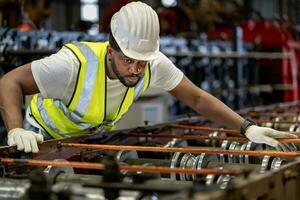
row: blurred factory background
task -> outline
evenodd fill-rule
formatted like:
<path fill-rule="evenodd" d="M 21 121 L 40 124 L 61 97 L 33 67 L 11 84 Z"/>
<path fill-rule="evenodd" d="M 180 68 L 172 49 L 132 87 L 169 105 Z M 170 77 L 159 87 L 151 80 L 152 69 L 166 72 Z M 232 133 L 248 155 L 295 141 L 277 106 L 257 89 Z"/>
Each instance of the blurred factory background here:
<path fill-rule="evenodd" d="M 235 110 L 249 107 L 265 105 L 273 103 L 294 101 L 299 99 L 299 53 L 300 45 L 299 41 L 300 33 L 300 1 L 296 0 L 163 0 L 145 0 L 144 2 L 152 6 L 159 15 L 161 35 L 160 50 L 168 56 L 196 85 L 209 92 Z M 71 41 L 103 41 L 107 40 L 110 18 L 121 7 L 131 1 L 125 0 L 63 0 L 0 0 L 0 69 L 3 74 L 21 65 L 56 52 L 64 44 Z M 147 95 L 143 96 L 120 123 L 119 128 L 130 127 L 147 123 L 152 124 L 174 119 L 178 116 L 194 114 L 189 108 L 167 95 L 158 91 L 150 91 Z M 132 113 L 139 114 L 140 117 L 133 117 Z"/>
<path fill-rule="evenodd" d="M 157 89 L 153 89 L 140 97 L 117 125 L 117 130 L 106 132 L 102 130 L 86 130 L 81 133 L 76 132 L 69 137 L 46 141 L 38 146 L 40 151 L 36 153 L 19 152 L 15 146 L 0 146 L 0 199 L 9 200 L 103 200 L 108 199 L 171 200 L 186 199 L 209 200 L 298 200 L 300 193 L 300 138 L 279 139 L 281 143 L 295 144 L 289 152 L 281 152 L 267 145 L 253 142 L 242 136 L 240 130 L 233 130 L 200 116 L 168 94 Z M 195 84 L 213 95 L 244 117 L 251 117 L 258 125 L 300 135 L 299 67 L 300 59 L 300 0 L 143 0 L 157 12 L 160 22 L 160 50 Z M 130 1 L 126 0 L 0 0 L 0 77 L 21 65 L 57 52 L 66 43 L 80 41 L 107 41 L 110 21 L 113 14 Z M 0 145 L 6 145 L 6 130 L 0 118 Z M 27 96 L 23 101 L 24 111 L 31 97 Z M 265 137 L 265 133 L 253 131 L 260 134 Z"/>

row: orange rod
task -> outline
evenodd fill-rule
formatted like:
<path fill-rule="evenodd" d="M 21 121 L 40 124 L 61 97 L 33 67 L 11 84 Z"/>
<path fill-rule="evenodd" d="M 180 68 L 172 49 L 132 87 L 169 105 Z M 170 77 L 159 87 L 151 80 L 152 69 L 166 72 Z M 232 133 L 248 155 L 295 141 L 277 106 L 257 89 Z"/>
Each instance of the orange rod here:
<path fill-rule="evenodd" d="M 278 121 L 272 120 L 254 120 L 255 122 L 259 124 L 264 123 L 280 124 L 300 124 L 300 121 L 296 121 L 282 120 Z"/>
<path fill-rule="evenodd" d="M 287 157 L 293 157 L 300 156 L 300 152 L 288 152 L 266 151 L 252 151 L 230 150 L 216 149 L 194 148 L 169 148 L 157 147 L 141 146 L 137 146 L 115 145 L 109 145 L 89 144 L 67 143 L 60 143 L 59 146 L 63 147 L 84 148 L 100 149 L 115 150 L 131 150 L 142 151 L 163 152 L 175 152 L 202 154 L 200 153 L 214 154 L 237 155 L 244 155 L 261 156 L 270 155 L 268 156 Z"/>
<path fill-rule="evenodd" d="M 226 175 L 228 174 L 233 175 L 240 175 L 242 172 L 238 170 L 225 170 L 203 169 L 184 169 L 180 168 L 158 167 L 149 167 L 134 165 L 119 165 L 119 170 L 136 171 L 148 172 L 153 173 L 173 173 L 196 174 L 205 174 Z M 1 163 L 8 165 L 15 164 L 19 165 L 36 166 L 52 166 L 69 167 L 87 169 L 96 169 L 103 170 L 105 167 L 105 165 L 98 163 L 79 162 L 61 161 L 52 161 L 38 160 L 22 159 L 2 158 Z"/>
<path fill-rule="evenodd" d="M 298 104 L 296 108 L 296 105 L 295 107 L 283 108 L 276 108 L 272 110 L 281 111 L 289 111 L 300 112 L 300 109 L 298 108 L 299 106 Z"/>
<path fill-rule="evenodd" d="M 266 113 L 262 112 L 263 113 L 259 112 L 249 112 L 247 115 L 254 117 L 280 117 L 278 116 L 285 117 L 296 117 L 300 116 L 300 114 L 294 113 L 280 113 L 264 112 Z"/>
<path fill-rule="evenodd" d="M 125 135 L 127 135 L 130 137 L 142 137 L 161 138 L 177 138 L 191 140 L 208 140 L 206 139 L 213 140 L 226 140 L 243 142 L 244 143 L 249 141 L 249 139 L 244 137 L 236 137 L 218 136 L 203 136 L 187 134 L 177 134 L 172 135 L 166 134 L 167 135 L 159 134 L 146 134 L 132 133 L 130 133 Z M 277 138 L 278 141 L 286 143 L 300 143 L 300 139 L 281 138 Z"/>
<path fill-rule="evenodd" d="M 205 127 L 199 126 L 183 125 L 171 125 L 171 127 L 181 129 L 188 129 L 204 131 L 211 132 L 221 132 L 233 134 L 238 134 L 242 136 L 239 130 L 225 129 L 221 128 L 217 128 Z M 300 132 L 286 132 L 289 133 L 297 135 L 300 134 Z"/>
<path fill-rule="evenodd" d="M 205 131 L 209 132 L 213 132 L 217 131 L 220 132 L 236 134 L 240 134 L 240 131 L 239 130 L 235 130 L 219 128 L 204 127 L 198 126 L 185 125 L 181 125 L 177 124 L 179 125 L 172 125 L 170 126 L 174 128 L 185 129 L 189 129 Z"/>

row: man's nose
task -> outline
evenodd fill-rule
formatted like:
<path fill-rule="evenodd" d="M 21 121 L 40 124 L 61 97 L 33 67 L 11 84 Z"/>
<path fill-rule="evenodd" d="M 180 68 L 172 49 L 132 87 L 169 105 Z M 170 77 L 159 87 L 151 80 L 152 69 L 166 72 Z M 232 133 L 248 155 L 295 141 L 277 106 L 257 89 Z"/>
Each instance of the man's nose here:
<path fill-rule="evenodd" d="M 142 68 L 138 63 L 134 63 L 130 66 L 129 71 L 129 72 L 136 75 L 140 73 L 142 69 Z"/>

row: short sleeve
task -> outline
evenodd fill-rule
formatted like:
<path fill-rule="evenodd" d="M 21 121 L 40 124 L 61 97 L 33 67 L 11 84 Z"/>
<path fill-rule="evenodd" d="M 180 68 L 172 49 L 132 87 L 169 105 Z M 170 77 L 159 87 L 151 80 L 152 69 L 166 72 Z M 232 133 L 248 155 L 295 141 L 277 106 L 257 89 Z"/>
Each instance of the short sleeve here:
<path fill-rule="evenodd" d="M 151 78 L 150 87 L 156 87 L 162 89 L 166 91 L 170 91 L 176 87 L 181 81 L 183 77 L 183 72 L 176 67 L 169 58 L 167 58 L 164 54 L 160 52 L 159 57 L 152 61 L 150 61 L 151 71 Z"/>
<path fill-rule="evenodd" d="M 77 76 L 79 67 L 79 62 L 74 54 L 70 50 L 66 48 L 62 48 L 61 50 L 54 54 L 48 57 L 43 58 L 39 60 L 33 61 L 31 64 L 31 69 L 35 80 L 38 87 L 43 98 L 49 98 L 62 100 L 66 102 L 70 99 L 69 91 L 75 89 L 73 83 Z"/>

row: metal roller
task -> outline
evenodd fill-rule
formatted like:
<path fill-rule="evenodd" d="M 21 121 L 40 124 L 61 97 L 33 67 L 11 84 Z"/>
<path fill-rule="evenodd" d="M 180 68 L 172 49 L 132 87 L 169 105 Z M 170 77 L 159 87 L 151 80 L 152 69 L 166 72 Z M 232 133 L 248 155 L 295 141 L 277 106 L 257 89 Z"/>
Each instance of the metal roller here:
<path fill-rule="evenodd" d="M 229 146 L 229 150 L 239 150 L 241 149 L 241 145 L 240 143 L 236 141 L 232 141 L 230 145 Z M 239 163 L 239 157 L 241 156 L 233 155 L 228 155 L 228 162 L 231 163 Z"/>
<path fill-rule="evenodd" d="M 219 147 L 221 144 L 219 140 L 214 140 L 209 139 L 205 140 L 205 142 L 206 146 L 215 147 Z M 226 133 L 222 132 L 215 131 L 215 132 L 210 133 L 207 135 L 213 137 L 220 136 L 227 136 Z"/>
<path fill-rule="evenodd" d="M 126 162 L 127 159 L 138 159 L 139 157 L 137 151 L 132 150 L 130 151 L 121 150 L 120 152 L 119 150 L 115 157 L 116 161 L 119 162 Z"/>
<path fill-rule="evenodd" d="M 126 162 L 127 160 L 132 159 L 137 159 L 139 158 L 138 155 L 137 151 L 132 150 L 130 151 L 120 150 L 120 152 L 119 150 L 115 156 L 115 159 L 119 164 L 123 164 L 127 165 Z M 125 170 L 122 170 L 120 171 L 124 176 L 128 177 L 127 175 L 128 173 L 132 173 L 133 172 L 129 172 Z M 132 180 L 128 180 L 126 181 L 130 181 Z"/>
<path fill-rule="evenodd" d="M 179 168 L 180 167 L 181 169 L 185 169 L 188 168 L 187 164 L 189 159 L 193 156 L 192 154 L 188 153 L 186 153 L 186 155 L 185 153 L 181 159 Z M 186 181 L 186 174 L 181 174 L 183 173 L 179 174 L 180 180 L 182 181 Z"/>
<path fill-rule="evenodd" d="M 221 149 L 227 150 L 228 149 L 230 145 L 230 141 L 226 140 L 224 140 L 221 145 Z M 220 162 L 226 163 L 227 161 L 228 163 L 228 155 L 220 154 L 219 155 Z"/>
<path fill-rule="evenodd" d="M 287 163 L 287 161 L 288 160 L 284 159 L 278 157 L 264 156 L 264 158 L 263 158 L 260 170 L 260 173 L 263 173 L 270 170 L 271 171 L 279 169 L 281 166 Z"/>
<path fill-rule="evenodd" d="M 264 156 L 261 164 L 260 173 L 264 173 L 265 172 L 269 170 L 267 169 L 270 169 L 271 162 L 269 161 L 273 158 L 270 156 Z"/>
<path fill-rule="evenodd" d="M 298 127 L 298 125 L 296 123 L 295 125 L 291 125 L 289 128 L 290 133 L 291 132 L 293 132 L 297 131 Z"/>
<path fill-rule="evenodd" d="M 192 165 L 193 166 L 193 163 L 192 164 L 190 167 L 188 164 L 189 164 L 191 159 L 192 162 L 196 162 L 195 161 L 195 157 L 192 154 L 188 153 L 186 153 L 186 155 L 185 153 L 181 159 L 179 167 L 183 169 L 191 168 Z M 181 174 L 179 174 L 180 180 L 184 181 L 188 181 L 189 180 L 191 175 Z"/>
<path fill-rule="evenodd" d="M 262 160 L 261 158 L 257 156 L 241 155 L 240 157 L 239 155 L 240 161 L 240 163 L 249 164 L 259 164 L 263 161 Z M 265 150 L 264 145 L 252 142 L 247 142 L 249 143 L 246 143 L 241 146 L 241 150 L 250 151 L 250 150 L 254 151 L 258 151 Z"/>
<path fill-rule="evenodd" d="M 278 123 L 276 124 L 275 122 L 273 127 L 277 130 L 286 131 L 290 130 L 292 126 L 297 126 L 296 122 L 295 125 L 293 125 L 282 123 L 283 124 Z M 294 122 L 300 121 L 299 118 L 300 117 L 289 117 L 279 116 L 275 118 L 275 121 L 284 121 L 282 120 L 289 121 L 293 121 L 291 122 L 295 121 Z"/>
<path fill-rule="evenodd" d="M 226 189 L 230 183 L 230 181 L 231 181 L 235 178 L 234 176 L 226 175 L 222 175 L 218 177 L 217 182 L 216 182 L 220 189 Z"/>
<path fill-rule="evenodd" d="M 184 154 L 184 153 L 183 153 L 178 152 L 174 153 L 172 158 L 171 161 L 170 168 L 176 168 L 180 166 L 180 161 Z M 175 173 L 171 173 L 170 175 L 170 179 L 174 181 L 178 180 L 179 178 L 179 176 L 177 180 L 177 175 Z"/>
<path fill-rule="evenodd" d="M 272 161 L 270 169 L 271 171 L 279 169 L 282 165 L 286 164 L 287 162 L 286 160 L 278 157 L 275 157 Z"/>
<path fill-rule="evenodd" d="M 195 160 L 195 164 L 193 168 L 196 169 L 200 169 L 207 168 L 209 162 L 219 162 L 219 159 L 217 155 L 209 154 L 201 153 L 203 154 L 198 155 Z M 193 179 L 195 180 L 197 176 L 195 175 L 193 175 Z"/>
<path fill-rule="evenodd" d="M 217 182 L 218 178 L 218 176 L 210 174 L 211 175 L 208 175 L 206 176 L 205 185 L 210 186 L 211 186 Z M 223 167 L 217 167 L 214 169 L 223 170 Z"/>
<path fill-rule="evenodd" d="M 266 123 L 261 123 L 261 126 L 266 127 L 273 128 L 273 123 L 269 122 L 264 122 Z M 271 120 L 274 119 L 270 116 L 266 116 L 259 119 L 267 120 Z"/>
<path fill-rule="evenodd" d="M 219 162 L 219 159 L 217 155 L 211 154 L 207 154 L 203 153 L 199 155 L 196 158 L 196 162 L 197 166 L 196 169 L 200 169 L 207 168 L 209 162 Z"/>
<path fill-rule="evenodd" d="M 205 185 L 210 186 L 211 186 L 217 182 L 219 177 L 220 176 L 212 175 L 214 174 L 210 174 L 206 176 L 205 181 Z M 215 169 L 223 170 L 223 168 L 222 167 L 218 167 Z"/>
<path fill-rule="evenodd" d="M 20 180 L 4 178 L 1 178 L 0 185 L 0 199 L 6 200 L 11 199 L 23 199 L 22 197 L 27 193 L 31 185 L 30 181 L 28 179 L 24 180 Z"/>
<path fill-rule="evenodd" d="M 246 163 L 245 160 L 246 155 L 240 155 L 239 158 L 239 163 Z M 240 150 L 244 151 L 245 150 L 248 143 L 244 143 L 243 145 L 242 143 Z"/>
<path fill-rule="evenodd" d="M 61 167 L 53 166 L 49 166 L 47 167 L 42 171 L 46 174 L 51 175 L 54 177 L 62 173 L 70 174 L 74 174 L 74 169 L 71 167 Z M 64 159 L 56 159 L 53 161 L 67 161 Z"/>
<path fill-rule="evenodd" d="M 226 189 L 228 186 L 230 182 L 231 181 L 235 178 L 234 176 L 226 175 L 217 176 L 213 175 L 208 175 L 206 176 L 206 180 L 205 184 L 208 186 L 211 186 L 215 184 L 221 189 Z M 215 168 L 221 170 L 224 168 L 220 167 Z"/>
<path fill-rule="evenodd" d="M 285 124 L 274 123 L 272 126 L 272 128 L 276 129 L 277 130 L 285 130 L 287 128 L 288 130 L 288 126 Z M 274 121 L 276 121 L 276 122 L 284 120 L 284 117 L 280 116 L 276 117 L 275 116 Z"/>
<path fill-rule="evenodd" d="M 218 178 L 214 175 L 211 174 L 206 176 L 205 185 L 210 186 L 214 184 L 216 180 L 214 179 Z"/>
<path fill-rule="evenodd" d="M 137 175 L 141 177 L 146 174 L 144 173 L 146 172 L 141 171 L 137 171 L 133 173 L 131 172 L 132 173 L 130 177 L 131 178 L 126 179 L 129 180 L 131 181 L 129 182 L 134 182 L 134 178 L 132 176 L 133 174 Z M 161 174 L 157 173 L 151 173 L 151 179 L 160 179 L 162 178 Z M 145 163 L 141 166 L 146 167 L 154 167 L 156 166 L 151 163 Z M 148 178 L 150 175 L 150 173 L 147 173 Z"/>
<path fill-rule="evenodd" d="M 180 147 L 186 147 L 188 146 L 187 141 L 182 139 L 174 138 L 165 145 L 164 146 L 165 148 Z"/>
<path fill-rule="evenodd" d="M 163 146 L 166 148 L 181 147 L 187 147 L 188 145 L 187 141 L 183 139 L 173 138 L 173 139 L 168 142 L 168 143 Z M 169 158 L 171 158 L 173 155 L 173 153 L 168 153 L 167 156 Z"/>

